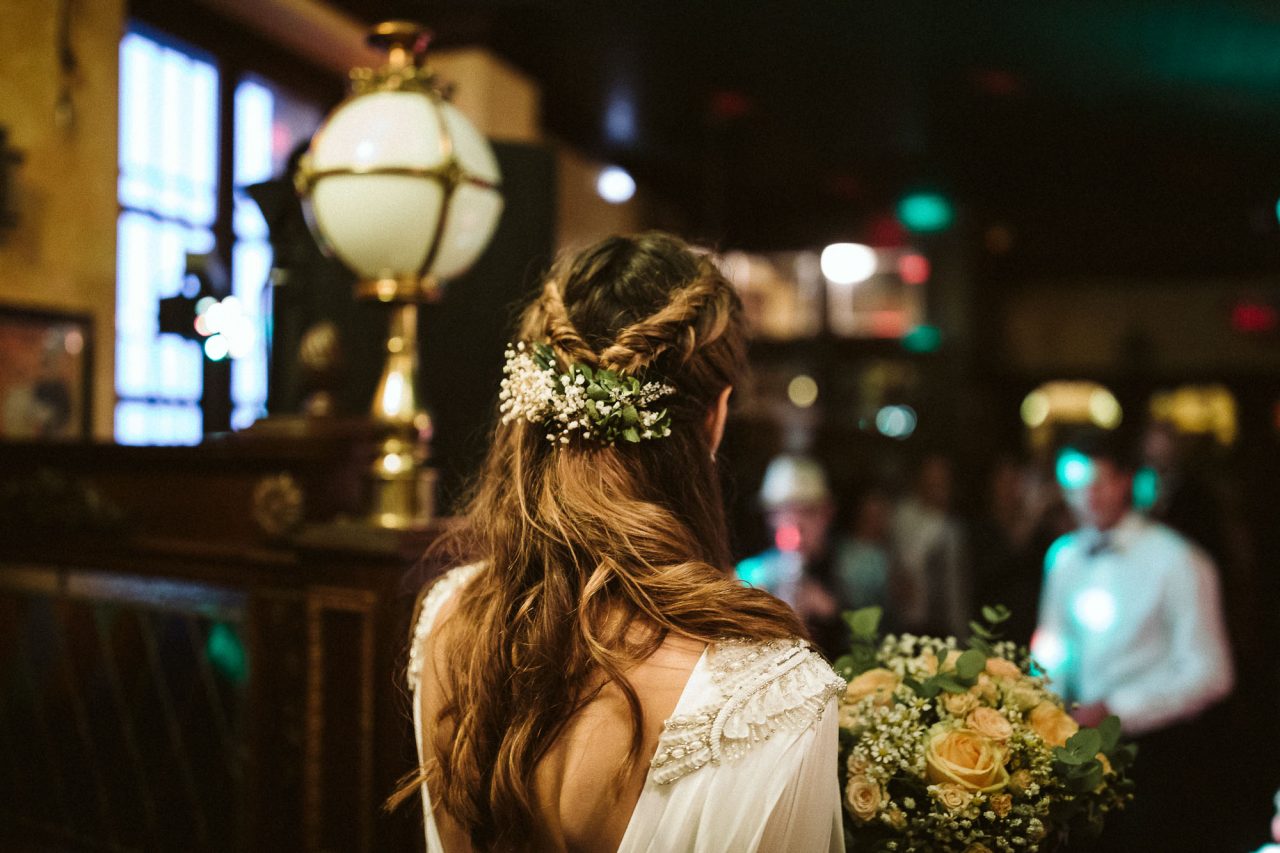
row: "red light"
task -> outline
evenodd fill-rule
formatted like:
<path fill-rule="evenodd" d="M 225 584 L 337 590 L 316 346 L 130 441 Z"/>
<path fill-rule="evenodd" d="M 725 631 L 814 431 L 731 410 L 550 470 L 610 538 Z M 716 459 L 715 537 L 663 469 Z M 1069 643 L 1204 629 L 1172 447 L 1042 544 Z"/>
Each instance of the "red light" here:
<path fill-rule="evenodd" d="M 722 90 L 712 93 L 710 104 L 711 115 L 718 120 L 727 121 L 741 118 L 750 114 L 754 108 L 754 104 L 750 97 L 740 91 L 728 90 Z"/>
<path fill-rule="evenodd" d="M 924 283 L 928 280 L 931 271 L 928 259 L 922 255 L 913 253 L 901 256 L 898 262 L 898 273 L 903 282 L 908 285 L 919 285 Z"/>
<path fill-rule="evenodd" d="M 867 230 L 867 244 L 876 247 L 891 247 L 902 246 L 906 240 L 906 231 L 894 215 L 882 215 L 874 219 L 870 224 Z"/>
<path fill-rule="evenodd" d="M 1231 320 L 1233 328 L 1240 332 L 1247 333 L 1263 333 L 1275 331 L 1280 320 L 1276 309 L 1269 305 L 1251 302 L 1238 302 L 1232 307 Z"/>
<path fill-rule="evenodd" d="M 794 552 L 799 550 L 801 543 L 801 535 L 797 526 L 792 524 L 779 526 L 775 534 L 775 544 L 778 549 L 787 552 Z"/>

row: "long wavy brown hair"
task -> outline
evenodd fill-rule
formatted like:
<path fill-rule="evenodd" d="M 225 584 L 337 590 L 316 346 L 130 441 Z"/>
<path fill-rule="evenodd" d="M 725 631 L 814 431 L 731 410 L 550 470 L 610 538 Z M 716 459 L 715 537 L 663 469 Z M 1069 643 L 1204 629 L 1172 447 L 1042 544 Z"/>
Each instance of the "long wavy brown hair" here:
<path fill-rule="evenodd" d="M 761 591 L 745 587 L 734 578 L 707 417 L 722 391 L 738 381 L 745 361 L 742 303 L 712 262 L 669 234 L 649 234 L 610 238 L 558 263 L 519 321 L 519 340 L 548 342 L 564 369 L 573 362 L 627 373 L 674 386 L 676 393 L 662 401 L 673 417 L 670 437 L 607 447 L 576 439 L 569 445 L 548 442 L 542 426 L 521 421 L 497 426 L 490 453 L 466 503 L 463 522 L 435 546 L 444 560 L 481 562 L 487 567 L 470 583 L 442 637 L 450 664 L 443 703 L 420 771 L 397 794 L 403 800 L 425 779 L 435 802 L 465 829 L 477 850 L 515 849 L 528 845 L 529 828 L 540 825 L 533 800 L 535 769 L 570 719 L 612 680 L 626 696 L 632 720 L 630 750 L 619 779 L 642 761 L 642 708 L 626 672 L 655 651 L 669 633 L 709 642 L 727 635 L 760 639 L 803 635 L 803 629 L 789 607 Z"/>

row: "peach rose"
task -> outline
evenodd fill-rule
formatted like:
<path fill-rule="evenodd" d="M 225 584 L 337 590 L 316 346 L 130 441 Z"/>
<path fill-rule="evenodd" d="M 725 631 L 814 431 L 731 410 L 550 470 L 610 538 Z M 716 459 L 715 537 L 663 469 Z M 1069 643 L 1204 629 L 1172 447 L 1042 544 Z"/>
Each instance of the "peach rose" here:
<path fill-rule="evenodd" d="M 1042 701 L 1028 714 L 1028 724 L 1046 743 L 1056 746 L 1065 746 L 1067 740 L 1079 730 L 1078 724 L 1061 708 L 1049 701 Z"/>
<path fill-rule="evenodd" d="M 948 810 L 954 812 L 964 809 L 972 800 L 974 795 L 963 787 L 954 783 L 943 783 L 945 784 L 932 785 L 928 787 L 928 792 L 936 798 Z"/>
<path fill-rule="evenodd" d="M 1110 775 L 1114 773 L 1111 763 L 1105 754 L 1098 752 L 1095 757 L 1102 764 L 1104 775 Z"/>
<path fill-rule="evenodd" d="M 991 810 L 998 816 L 1003 818 L 1010 812 L 1012 805 L 1012 798 L 1010 794 L 1006 793 L 1001 793 L 992 796 L 989 801 Z"/>
<path fill-rule="evenodd" d="M 907 823 L 907 819 L 905 813 L 895 805 L 886 814 L 889 825 L 895 829 L 903 829 Z"/>
<path fill-rule="evenodd" d="M 850 753 L 847 763 L 847 768 L 850 776 L 861 776 L 866 775 L 871 766 L 868 760 L 853 753 Z"/>
<path fill-rule="evenodd" d="M 1009 721 L 1001 714 L 993 709 L 985 707 L 978 707 L 969 714 L 966 722 L 969 729 L 995 741 L 1006 741 L 1013 735 L 1013 728 Z"/>
<path fill-rule="evenodd" d="M 979 674 L 977 682 L 970 688 L 969 692 L 985 702 L 993 705 L 998 701 L 999 693 L 997 686 L 990 676 L 984 672 Z"/>
<path fill-rule="evenodd" d="M 938 671 L 938 659 L 932 652 L 927 651 L 917 656 L 914 662 L 926 675 L 931 676 L 936 675 Z"/>
<path fill-rule="evenodd" d="M 854 704 L 869 696 L 875 696 L 874 704 L 878 706 L 886 706 L 891 703 L 893 693 L 900 682 L 899 677 L 892 671 L 882 668 L 875 668 L 862 673 L 853 679 L 846 688 L 845 699 L 846 703 Z"/>
<path fill-rule="evenodd" d="M 956 662 L 962 654 L 962 652 L 956 649 L 952 649 L 947 652 L 945 659 L 940 668 L 944 671 L 954 669 Z"/>
<path fill-rule="evenodd" d="M 992 853 L 990 848 L 983 844 L 975 842 L 964 849 L 963 853 Z"/>
<path fill-rule="evenodd" d="M 958 717 L 963 717 L 979 706 L 977 697 L 969 693 L 944 693 L 941 698 L 942 705 L 949 714 Z"/>
<path fill-rule="evenodd" d="M 1016 679 L 1020 678 L 1022 673 L 1018 666 L 1011 662 L 1003 658 L 995 657 L 991 657 L 987 659 L 985 670 L 989 675 L 999 678 Z"/>
<path fill-rule="evenodd" d="M 967 790 L 989 793 L 1003 789 L 1010 780 L 1004 764 L 1008 757 L 1008 751 L 1005 745 L 970 730 L 947 727 L 936 727 L 926 746 L 927 779 L 935 784 L 955 783 Z"/>
<path fill-rule="evenodd" d="M 882 802 L 882 793 L 880 787 L 864 776 L 852 776 L 849 781 L 846 790 L 846 802 L 852 814 L 859 820 L 865 822 L 871 820 L 877 813 Z"/>

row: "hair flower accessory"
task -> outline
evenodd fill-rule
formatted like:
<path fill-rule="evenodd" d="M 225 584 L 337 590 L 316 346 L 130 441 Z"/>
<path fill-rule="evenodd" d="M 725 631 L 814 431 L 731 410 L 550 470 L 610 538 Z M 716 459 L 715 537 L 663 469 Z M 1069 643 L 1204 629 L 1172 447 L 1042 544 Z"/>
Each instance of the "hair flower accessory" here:
<path fill-rule="evenodd" d="M 500 411 L 504 425 L 519 420 L 545 425 L 548 441 L 568 444 L 573 435 L 607 445 L 621 440 L 631 443 L 670 436 L 671 431 L 670 413 L 665 409 L 655 409 L 653 403 L 676 392 L 672 386 L 655 382 L 643 382 L 635 376 L 574 363 L 562 374 L 558 368 L 554 352 L 545 344 L 520 342 L 507 347 L 500 396 Z"/>

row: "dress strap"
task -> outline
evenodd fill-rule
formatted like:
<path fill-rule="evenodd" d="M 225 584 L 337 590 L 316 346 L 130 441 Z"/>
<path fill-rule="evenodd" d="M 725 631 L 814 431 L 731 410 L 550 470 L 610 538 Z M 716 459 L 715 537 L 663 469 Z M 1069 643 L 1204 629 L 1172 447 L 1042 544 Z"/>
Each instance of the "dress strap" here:
<path fill-rule="evenodd" d="M 718 696 L 692 713 L 673 716 L 666 721 L 651 765 L 653 781 L 666 785 L 708 764 L 732 762 L 780 730 L 803 731 L 821 719 L 830 699 L 845 688 L 845 684 L 822 658 L 800 640 L 762 642 L 730 639 L 717 642 L 708 651 L 708 667 Z"/>
<path fill-rule="evenodd" d="M 455 568 L 442 575 L 432 586 L 423 598 L 411 639 L 406 677 L 410 691 L 416 691 L 420 681 L 424 658 L 424 646 L 438 614 L 448 599 L 458 590 L 466 585 L 480 571 L 481 565 L 477 563 Z"/>

